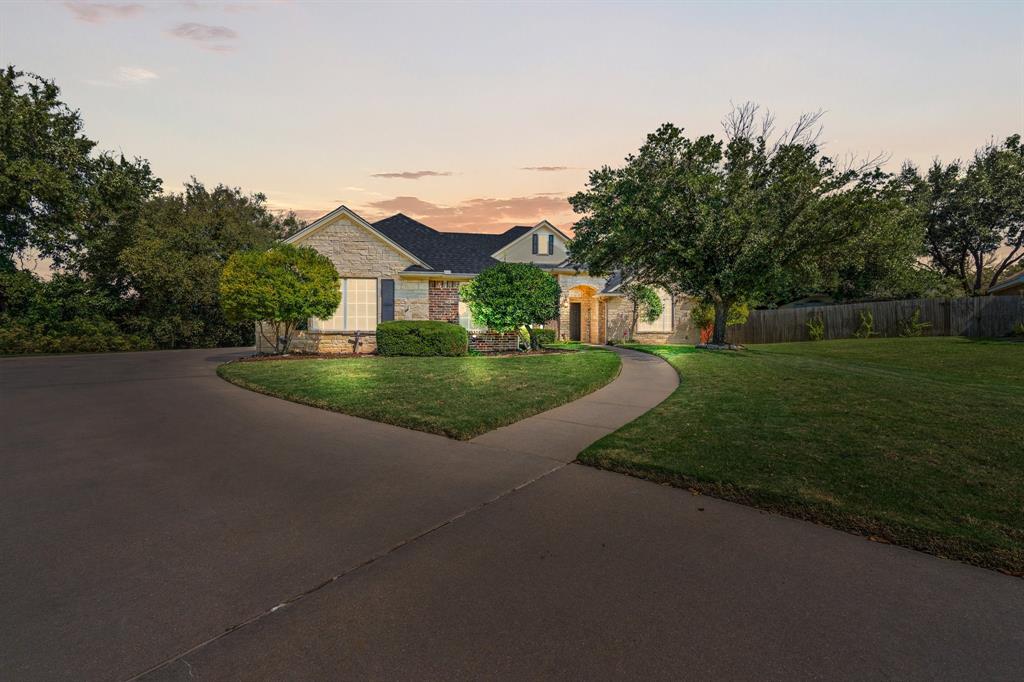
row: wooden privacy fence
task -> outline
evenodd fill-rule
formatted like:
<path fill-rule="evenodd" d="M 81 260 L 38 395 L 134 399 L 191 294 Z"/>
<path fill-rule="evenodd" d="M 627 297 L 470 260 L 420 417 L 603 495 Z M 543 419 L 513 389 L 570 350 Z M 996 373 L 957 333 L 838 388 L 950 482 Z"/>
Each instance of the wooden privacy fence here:
<path fill-rule="evenodd" d="M 1009 335 L 1017 323 L 1024 323 L 1024 296 L 986 296 L 969 298 L 941 298 L 859 303 L 751 311 L 747 323 L 727 328 L 728 342 L 742 344 L 810 341 L 807 320 L 820 317 L 824 324 L 824 339 L 852 338 L 862 324 L 861 312 L 870 312 L 873 317 L 873 330 L 877 336 L 899 336 L 902 328 L 920 309 L 919 322 L 932 324 L 922 332 L 925 336 L 999 337 Z"/>

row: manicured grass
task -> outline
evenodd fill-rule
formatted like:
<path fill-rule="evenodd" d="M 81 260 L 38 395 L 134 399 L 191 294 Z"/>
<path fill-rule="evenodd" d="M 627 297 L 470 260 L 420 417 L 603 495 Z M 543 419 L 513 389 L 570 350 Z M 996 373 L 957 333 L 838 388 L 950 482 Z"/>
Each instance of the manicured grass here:
<path fill-rule="evenodd" d="M 544 344 L 544 348 L 550 349 L 573 350 L 583 350 L 589 347 L 581 342 L 575 341 L 558 341 Z"/>
<path fill-rule="evenodd" d="M 681 386 L 664 404 L 588 448 L 579 458 L 585 463 L 687 487 L 710 494 L 1016 574 L 1024 574 L 1024 343 L 944 338 L 833 341 L 755 346 L 744 352 L 708 352 L 686 347 L 650 346 L 637 348 L 663 356 L 680 372 Z"/>
<path fill-rule="evenodd" d="M 620 364 L 617 354 L 605 351 L 584 352 L 504 357 L 375 357 L 336 359 L 282 360 L 229 363 L 218 368 L 218 374 L 232 383 L 276 397 L 383 422 L 464 440 L 581 397 L 610 382 L 618 373 Z"/>

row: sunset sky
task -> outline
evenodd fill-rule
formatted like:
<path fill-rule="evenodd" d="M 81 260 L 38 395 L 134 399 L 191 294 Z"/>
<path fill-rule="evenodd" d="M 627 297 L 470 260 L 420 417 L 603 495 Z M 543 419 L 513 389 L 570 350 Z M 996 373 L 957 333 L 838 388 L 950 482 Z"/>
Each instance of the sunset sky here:
<path fill-rule="evenodd" d="M 0 61 L 57 80 L 68 103 L 82 112 L 86 134 L 105 148 L 149 159 L 169 192 L 190 177 L 266 193 L 271 206 L 314 218 L 344 203 L 371 220 L 401 211 L 443 230 L 490 230 L 547 219 L 567 229 L 574 219 L 565 198 L 584 186 L 589 168 L 618 164 L 662 122 L 673 121 L 695 135 L 718 131 L 731 102 L 755 101 L 774 110 L 782 124 L 803 111 L 825 109 L 825 148 L 831 155 L 888 153 L 893 169 L 906 158 L 921 164 L 967 156 L 986 141 L 1024 130 L 1024 3 L 792 3 L 518 3 L 514 4 L 412 3 L 345 4 L 289 2 L 0 3 Z"/>

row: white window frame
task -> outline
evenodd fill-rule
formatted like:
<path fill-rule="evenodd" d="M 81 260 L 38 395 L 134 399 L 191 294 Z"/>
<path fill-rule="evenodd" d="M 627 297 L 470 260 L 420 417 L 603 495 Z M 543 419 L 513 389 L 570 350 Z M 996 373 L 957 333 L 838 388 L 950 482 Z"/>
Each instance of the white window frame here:
<path fill-rule="evenodd" d="M 311 318 L 309 322 L 309 331 L 322 332 L 340 332 L 344 333 L 365 332 L 375 332 L 377 324 L 380 320 L 381 309 L 380 300 L 380 286 L 378 278 L 358 277 L 346 277 L 340 279 L 340 286 L 342 297 L 341 302 L 331 318 Z M 373 283 L 373 289 L 374 323 L 371 329 L 352 328 L 349 321 L 350 314 L 349 307 L 351 300 L 349 294 L 349 281 L 364 281 Z"/>

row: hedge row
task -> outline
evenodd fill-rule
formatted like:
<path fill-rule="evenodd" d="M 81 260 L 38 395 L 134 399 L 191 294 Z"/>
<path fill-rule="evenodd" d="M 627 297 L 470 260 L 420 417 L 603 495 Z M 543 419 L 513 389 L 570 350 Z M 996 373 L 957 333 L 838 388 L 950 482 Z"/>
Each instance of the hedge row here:
<path fill-rule="evenodd" d="M 105 321 L 75 320 L 67 324 L 61 329 L 48 328 L 43 325 L 26 325 L 6 319 L 0 318 L 0 354 L 65 353 L 151 350 L 154 346 L 153 342 L 145 337 L 123 334 L 113 323 Z"/>
<path fill-rule="evenodd" d="M 379 323 L 377 327 L 376 340 L 378 354 L 386 356 L 462 356 L 468 354 L 468 333 L 462 326 L 438 321 L 393 321 Z"/>

